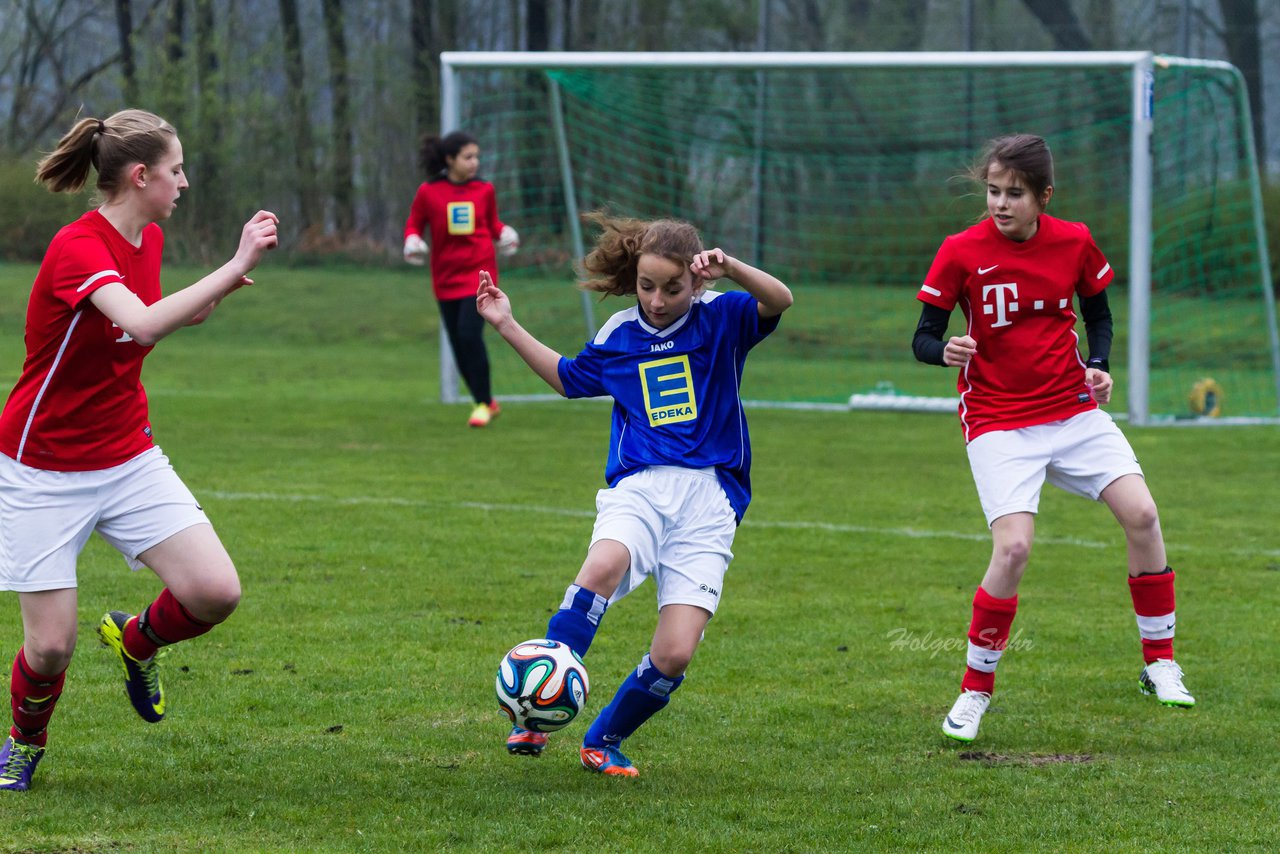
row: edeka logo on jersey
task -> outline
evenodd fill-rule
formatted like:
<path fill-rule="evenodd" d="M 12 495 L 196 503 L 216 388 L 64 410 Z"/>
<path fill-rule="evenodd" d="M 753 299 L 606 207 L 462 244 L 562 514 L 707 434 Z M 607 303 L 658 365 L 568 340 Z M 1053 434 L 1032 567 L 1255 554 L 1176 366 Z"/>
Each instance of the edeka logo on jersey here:
<path fill-rule="evenodd" d="M 688 357 L 683 355 L 639 363 L 639 370 L 643 395 L 650 426 L 654 427 L 691 421 L 697 418 L 697 405 Z"/>
<path fill-rule="evenodd" d="M 469 200 L 464 202 L 453 202 L 447 203 L 446 210 L 447 215 L 448 233 L 452 235 L 469 235 L 475 233 L 475 204 Z"/>

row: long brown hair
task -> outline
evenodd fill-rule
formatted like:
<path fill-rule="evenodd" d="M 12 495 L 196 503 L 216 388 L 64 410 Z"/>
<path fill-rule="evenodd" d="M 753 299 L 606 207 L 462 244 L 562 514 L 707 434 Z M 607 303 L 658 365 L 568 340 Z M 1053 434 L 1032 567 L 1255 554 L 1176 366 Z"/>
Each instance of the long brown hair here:
<path fill-rule="evenodd" d="M 995 138 L 989 142 L 981 157 L 970 170 L 970 177 L 984 185 L 994 164 L 998 164 L 1020 178 L 1043 209 L 1046 190 L 1053 185 L 1054 179 L 1053 157 L 1046 140 L 1040 136 L 1029 134 L 1013 134 Z"/>
<path fill-rule="evenodd" d="M 37 166 L 35 180 L 53 192 L 77 192 L 86 185 L 91 167 L 97 171 L 96 189 L 106 198 L 113 196 L 123 187 L 126 168 L 135 162 L 149 167 L 159 163 L 177 134 L 172 125 L 153 113 L 136 109 L 125 109 L 105 119 L 82 118 L 62 137 L 54 151 L 45 156 Z"/>
<path fill-rule="evenodd" d="M 584 220 L 599 227 L 601 231 L 594 247 L 581 263 L 582 280 L 579 286 L 585 290 L 616 296 L 635 294 L 637 290 L 637 263 L 640 255 L 646 253 L 659 255 L 687 267 L 704 246 L 696 228 L 687 222 L 671 219 L 647 220 L 612 216 L 604 211 L 594 211 L 582 216 Z"/>

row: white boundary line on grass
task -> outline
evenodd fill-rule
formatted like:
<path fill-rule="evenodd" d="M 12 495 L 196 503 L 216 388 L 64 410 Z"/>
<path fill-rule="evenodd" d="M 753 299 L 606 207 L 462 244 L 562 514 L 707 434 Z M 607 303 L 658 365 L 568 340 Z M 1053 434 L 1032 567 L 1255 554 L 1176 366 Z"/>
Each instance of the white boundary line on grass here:
<path fill-rule="evenodd" d="M 233 501 L 256 501 L 290 503 L 324 503 L 340 506 L 381 506 L 435 508 L 442 506 L 476 510 L 539 514 L 581 518 L 594 518 L 595 511 L 526 504 L 412 499 L 394 497 L 364 496 L 337 497 L 333 496 L 279 493 L 209 491 L 202 493 L 212 498 Z M 948 539 L 975 542 L 990 542 L 990 534 L 982 533 L 895 527 L 886 527 L 820 522 L 763 520 L 753 517 L 743 522 L 748 527 L 807 530 L 841 534 L 862 534 L 919 539 Z M 1036 545 L 1054 545 L 1094 549 L 1119 548 L 1122 543 L 1096 541 L 1070 537 L 1037 537 Z M 1222 553 L 1248 557 L 1280 557 L 1280 549 L 1255 549 L 1225 548 Z M 1167 546 L 1169 551 L 1192 551 L 1194 548 L 1174 543 Z"/>

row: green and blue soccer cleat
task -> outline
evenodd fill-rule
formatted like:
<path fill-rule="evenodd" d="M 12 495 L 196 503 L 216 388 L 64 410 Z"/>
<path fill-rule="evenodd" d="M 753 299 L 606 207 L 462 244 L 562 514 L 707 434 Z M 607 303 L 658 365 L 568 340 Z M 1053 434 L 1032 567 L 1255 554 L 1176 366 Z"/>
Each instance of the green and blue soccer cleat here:
<path fill-rule="evenodd" d="M 140 717 L 149 722 L 160 722 L 165 716 L 165 697 L 155 656 L 143 661 L 136 660 L 125 650 L 123 639 L 123 629 L 132 616 L 120 611 L 112 611 L 103 616 L 98 629 L 98 635 L 103 645 L 113 650 L 121 661 L 124 671 L 126 692 L 133 707 Z"/>
<path fill-rule="evenodd" d="M 45 748 L 32 744 L 16 741 L 11 735 L 0 748 L 0 790 L 25 791 L 29 789 L 35 769 L 45 752 Z"/>

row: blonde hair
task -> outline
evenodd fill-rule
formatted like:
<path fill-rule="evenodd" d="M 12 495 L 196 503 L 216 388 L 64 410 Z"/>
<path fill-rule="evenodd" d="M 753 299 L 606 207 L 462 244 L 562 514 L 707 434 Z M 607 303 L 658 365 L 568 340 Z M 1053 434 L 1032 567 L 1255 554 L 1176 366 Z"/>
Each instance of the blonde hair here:
<path fill-rule="evenodd" d="M 701 237 L 695 227 L 686 222 L 670 219 L 648 220 L 611 216 L 605 211 L 594 211 L 583 216 L 584 220 L 602 228 L 595 246 L 581 263 L 582 282 L 578 286 L 585 290 L 618 296 L 635 294 L 637 290 L 637 264 L 639 256 L 645 253 L 659 255 L 687 267 L 703 248 Z"/>
<path fill-rule="evenodd" d="M 62 137 L 54 151 L 45 156 L 37 166 L 35 180 L 53 192 L 78 192 L 86 185 L 91 167 L 97 171 L 96 189 L 105 197 L 109 198 L 119 192 L 124 184 L 126 168 L 134 162 L 153 167 L 164 156 L 177 133 L 173 126 L 155 114 L 139 109 L 125 109 L 105 119 L 82 118 Z"/>

